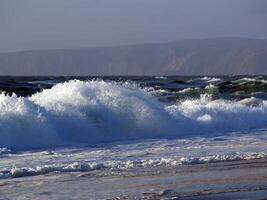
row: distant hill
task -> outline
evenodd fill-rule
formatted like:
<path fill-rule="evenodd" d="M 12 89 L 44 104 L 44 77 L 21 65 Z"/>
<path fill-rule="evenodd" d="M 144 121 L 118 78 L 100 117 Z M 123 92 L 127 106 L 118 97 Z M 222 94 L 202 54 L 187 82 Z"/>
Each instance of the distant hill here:
<path fill-rule="evenodd" d="M 148 44 L 108 47 L 89 48 L 77 49 L 45 50 L 39 50 L 9 53 L 0 53 L 0 75 L 224 75 L 267 74 L 267 40 L 238 38 L 216 38 L 214 39 L 190 40 L 184 40 L 166 43 L 156 44 Z"/>

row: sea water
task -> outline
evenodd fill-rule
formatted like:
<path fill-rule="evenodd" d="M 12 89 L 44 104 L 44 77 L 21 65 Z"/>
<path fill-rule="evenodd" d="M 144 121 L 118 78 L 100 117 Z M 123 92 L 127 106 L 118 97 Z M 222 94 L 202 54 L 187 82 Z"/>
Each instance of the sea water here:
<path fill-rule="evenodd" d="M 158 166 L 169 166 L 254 159 L 267 157 L 267 82 L 265 77 L 162 77 L 38 77 L 1 77 L 0 82 L 1 93 L 0 98 L 0 178 L 7 178 L 38 175 L 53 172 L 66 172 L 86 171 L 106 169 L 110 170 Z"/>

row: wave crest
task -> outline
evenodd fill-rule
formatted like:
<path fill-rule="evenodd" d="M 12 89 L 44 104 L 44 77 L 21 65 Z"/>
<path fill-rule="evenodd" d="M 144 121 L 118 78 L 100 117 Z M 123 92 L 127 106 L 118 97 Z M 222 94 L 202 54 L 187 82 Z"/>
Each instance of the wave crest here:
<path fill-rule="evenodd" d="M 13 149 L 43 148 L 61 145 L 88 143 L 108 142 L 118 140 L 163 137 L 170 136 L 189 135 L 196 132 L 201 135 L 208 133 L 231 131 L 242 131 L 257 128 L 267 128 L 267 103 L 264 101 L 257 106 L 250 106 L 237 102 L 221 100 L 217 100 L 213 101 L 209 98 L 203 97 L 197 100 L 186 100 L 180 103 L 172 105 L 167 105 L 158 101 L 156 97 L 150 95 L 151 92 L 128 83 L 107 82 L 98 80 L 86 81 L 73 80 L 64 83 L 60 83 L 49 89 L 44 90 L 29 97 L 6 96 L 5 94 L 0 94 L 0 147 L 7 147 Z"/>

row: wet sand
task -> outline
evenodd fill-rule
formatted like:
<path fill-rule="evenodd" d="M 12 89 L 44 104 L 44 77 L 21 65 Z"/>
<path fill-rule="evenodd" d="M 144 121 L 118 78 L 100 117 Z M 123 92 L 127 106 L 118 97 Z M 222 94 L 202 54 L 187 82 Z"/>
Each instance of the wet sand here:
<path fill-rule="evenodd" d="M 255 159 L 257 160 L 237 161 L 191 165 L 185 165 L 173 167 L 157 167 L 120 170 L 105 170 L 86 172 L 64 173 L 52 173 L 44 175 L 0 180 L 0 200 L 36 199 L 51 200 L 56 199 L 60 200 L 67 199 L 183 199 L 187 200 L 222 199 L 267 199 L 267 159 Z"/>

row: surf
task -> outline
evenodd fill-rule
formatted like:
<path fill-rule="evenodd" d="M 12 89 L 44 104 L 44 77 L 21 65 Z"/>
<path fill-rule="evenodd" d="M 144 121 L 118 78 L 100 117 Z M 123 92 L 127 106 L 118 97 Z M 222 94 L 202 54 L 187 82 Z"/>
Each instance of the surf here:
<path fill-rule="evenodd" d="M 210 98 L 206 95 L 202 95 L 199 99 L 187 99 L 179 102 L 171 103 L 164 103 L 159 101 L 156 96 L 153 96 L 153 89 L 140 86 L 131 82 L 123 82 L 96 80 L 83 81 L 77 80 L 70 80 L 56 85 L 49 89 L 45 89 L 30 96 L 26 97 L 19 97 L 14 94 L 10 95 L 0 93 L 0 147 L 5 148 L 23 150 L 28 149 L 58 147 L 66 145 L 87 144 L 92 144 L 136 139 L 178 137 L 188 137 L 192 135 L 197 135 L 204 137 L 212 134 L 230 132 L 236 131 L 243 132 L 255 129 L 263 129 L 267 128 L 267 103 L 263 100 L 255 106 L 247 105 L 237 101 L 223 100 L 222 99 L 214 100 Z"/>

